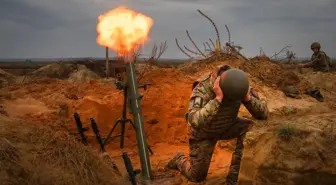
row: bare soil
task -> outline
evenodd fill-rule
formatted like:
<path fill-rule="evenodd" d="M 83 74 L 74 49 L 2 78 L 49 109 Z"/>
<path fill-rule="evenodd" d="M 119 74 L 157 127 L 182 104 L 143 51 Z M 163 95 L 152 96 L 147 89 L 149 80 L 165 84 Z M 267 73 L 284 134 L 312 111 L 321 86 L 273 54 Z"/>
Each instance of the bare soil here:
<path fill-rule="evenodd" d="M 335 167 L 316 161 L 310 171 L 303 171 L 304 165 L 311 158 L 304 158 L 302 153 L 296 154 L 297 146 L 279 139 L 276 130 L 284 123 L 296 124 L 298 129 L 312 133 L 311 137 L 303 137 L 294 141 L 307 145 L 306 154 L 322 148 L 328 160 L 335 160 L 334 147 L 326 147 L 330 145 L 336 146 L 328 138 L 332 137 L 336 131 L 331 126 L 325 130 L 321 129 L 320 122 L 312 120 L 317 119 L 328 125 L 335 125 L 335 93 L 336 73 L 300 73 L 295 70 L 289 70 L 266 59 L 256 58 L 249 62 L 233 60 L 209 63 L 202 63 L 184 64 L 176 68 L 160 68 L 152 67 L 144 73 L 141 83 L 148 82 L 152 83 L 146 91 L 140 90 L 144 96 L 141 102 L 144 124 L 148 142 L 155 154 L 151 158 L 151 164 L 155 178 L 154 184 L 192 184 L 177 172 L 163 170 L 166 163 L 178 151 L 188 152 L 188 145 L 187 126 L 185 119 L 192 83 L 201 76 L 209 72 L 219 65 L 225 64 L 242 69 L 248 73 L 251 83 L 261 98 L 267 100 L 271 115 L 268 121 L 258 121 L 247 140 L 249 146 L 244 155 L 240 184 L 283 184 L 284 180 L 273 180 L 284 178 L 288 180 L 293 184 L 304 184 L 305 180 L 298 180 L 314 173 L 316 177 L 332 179 L 336 176 Z M 28 82 L 24 84 L 11 84 L 7 87 L 0 89 L 0 102 L 9 118 L 21 119 L 43 125 L 53 124 L 60 125 L 59 129 L 72 133 L 77 133 L 73 116 L 74 111 L 78 112 L 85 126 L 89 126 L 89 118 L 94 117 L 99 125 L 102 135 L 106 135 L 122 112 L 123 94 L 114 87 L 114 79 L 89 79 L 73 81 L 67 79 L 43 78 L 43 80 Z M 215 149 L 207 180 L 202 184 L 223 184 L 230 163 L 233 146 L 228 141 L 221 141 Z M 134 166 L 140 168 L 135 132 L 132 127 L 128 124 L 125 135 L 125 148 L 120 150 L 119 145 L 120 140 L 116 138 L 107 146 L 108 152 L 121 171 L 125 173 L 124 165 L 121 156 L 121 151 L 128 151 Z M 300 89 L 302 99 L 287 98 L 281 90 L 282 86 L 295 85 Z M 304 90 L 309 87 L 318 87 L 325 98 L 325 102 L 319 102 L 313 98 L 303 94 Z M 88 132 L 91 147 L 99 149 L 91 131 Z M 268 169 L 281 170 L 285 172 L 274 175 L 267 173 Z M 242 107 L 239 114 L 252 119 L 248 112 Z M 281 161 L 288 160 L 293 165 L 281 164 Z M 115 135 L 119 134 L 121 128 L 117 127 Z M 252 160 L 253 165 L 245 163 Z M 329 185 L 329 181 L 325 181 L 325 185 Z M 265 162 L 270 166 L 264 167 Z M 308 123 L 310 127 L 303 127 Z M 274 155 L 270 151 L 277 151 Z M 133 115 L 128 115 L 130 119 Z"/>

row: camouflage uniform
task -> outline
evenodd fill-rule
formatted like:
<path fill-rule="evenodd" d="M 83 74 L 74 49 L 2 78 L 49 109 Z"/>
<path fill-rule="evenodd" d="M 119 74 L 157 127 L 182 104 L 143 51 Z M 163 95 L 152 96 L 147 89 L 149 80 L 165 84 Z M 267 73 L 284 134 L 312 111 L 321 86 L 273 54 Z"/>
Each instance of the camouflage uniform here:
<path fill-rule="evenodd" d="M 306 64 L 305 63 L 305 67 L 312 67 L 314 70 L 315 71 L 329 72 L 330 71 L 331 63 L 330 59 L 326 54 L 325 52 L 321 51 L 320 51 L 316 54 L 314 53 L 311 58 L 311 62 L 310 62 Z"/>
<path fill-rule="evenodd" d="M 177 169 L 191 181 L 196 182 L 200 182 L 206 179 L 213 151 L 218 140 L 227 140 L 237 138 L 236 148 L 233 154 L 229 173 L 227 177 L 227 184 L 235 184 L 237 180 L 240 166 L 240 163 L 244 147 L 243 142 L 245 134 L 250 128 L 253 122 L 253 121 L 237 117 L 242 101 L 230 102 L 225 101 L 225 94 L 224 97 L 224 101 L 220 103 L 215 97 L 215 93 L 213 91 L 214 82 L 219 74 L 214 72 L 203 79 L 199 81 L 198 85 L 193 90 L 191 97 L 187 114 L 190 154 L 190 162 L 188 159 L 183 153 L 178 153 L 168 164 L 168 168 L 173 169 Z M 258 119 L 267 119 L 268 111 L 267 105 L 253 96 L 251 102 L 243 103 L 252 115 L 254 117 Z"/>
<path fill-rule="evenodd" d="M 314 52 L 311 58 L 311 62 L 308 63 L 303 66 L 306 67 L 312 67 L 314 70 L 315 71 L 329 72 L 330 71 L 330 67 L 332 67 L 331 59 L 326 54 L 326 53 L 320 50 L 321 46 L 320 43 L 316 42 L 315 42 L 311 44 L 311 50 L 316 49 L 319 51 L 315 54 Z"/>

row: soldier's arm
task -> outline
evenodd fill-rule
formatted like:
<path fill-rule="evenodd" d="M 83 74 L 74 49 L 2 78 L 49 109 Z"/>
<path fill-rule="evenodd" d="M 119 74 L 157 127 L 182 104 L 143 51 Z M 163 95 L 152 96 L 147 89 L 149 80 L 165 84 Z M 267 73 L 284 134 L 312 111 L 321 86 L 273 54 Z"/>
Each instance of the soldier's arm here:
<path fill-rule="evenodd" d="M 262 100 L 257 99 L 256 97 L 252 96 L 250 101 L 248 102 L 243 102 L 244 105 L 254 118 L 261 120 L 263 120 L 267 119 L 269 111 L 266 103 L 261 101 Z"/>
<path fill-rule="evenodd" d="M 322 65 L 324 66 L 323 71 L 328 72 L 330 70 L 329 63 L 327 59 L 327 56 L 323 53 L 319 55 L 319 59 Z"/>
<path fill-rule="evenodd" d="M 220 102 L 215 98 L 207 102 L 202 102 L 206 99 L 205 96 L 207 96 L 206 91 L 204 88 L 196 87 L 193 91 L 193 95 L 191 99 L 190 98 L 188 113 L 188 122 L 191 126 L 195 128 L 199 128 L 208 123 L 218 111 L 219 110 Z"/>
<path fill-rule="evenodd" d="M 329 66 L 326 55 L 323 53 L 321 53 L 317 55 L 317 57 L 310 62 L 304 65 L 304 67 L 312 67 L 318 64 L 320 64 L 322 67 L 322 65 L 324 66 L 324 70 L 322 71 L 329 71 Z"/>
<path fill-rule="evenodd" d="M 319 62 L 319 58 L 314 58 L 316 59 L 310 60 L 312 61 L 305 64 L 304 63 L 304 67 L 311 67 L 315 65 Z"/>

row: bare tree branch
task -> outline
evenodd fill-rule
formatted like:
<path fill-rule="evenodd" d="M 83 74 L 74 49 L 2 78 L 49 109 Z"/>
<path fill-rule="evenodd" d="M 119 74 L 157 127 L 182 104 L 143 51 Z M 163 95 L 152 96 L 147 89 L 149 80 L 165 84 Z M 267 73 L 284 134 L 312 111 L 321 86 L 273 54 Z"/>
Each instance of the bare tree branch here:
<path fill-rule="evenodd" d="M 158 52 L 158 47 L 156 43 L 154 43 L 151 53 L 151 55 L 148 59 L 144 59 L 145 62 L 153 63 L 158 61 L 158 60 L 166 50 L 167 48 L 167 42 L 166 40 L 163 44 L 161 41 L 159 50 Z"/>
<path fill-rule="evenodd" d="M 232 46 L 231 45 L 230 43 L 226 43 L 226 46 L 230 48 L 233 52 L 234 53 L 235 53 L 247 61 L 249 60 L 244 56 Z"/>
<path fill-rule="evenodd" d="M 175 38 L 176 44 L 181 51 L 191 59 L 193 59 L 193 57 L 184 51 L 180 46 L 178 42 L 177 38 Z"/>
<path fill-rule="evenodd" d="M 278 55 L 287 49 L 293 46 L 285 46 L 285 47 L 281 49 L 277 54 L 276 52 L 273 56 L 269 57 L 272 58 Z"/>
<path fill-rule="evenodd" d="M 226 29 L 228 33 L 228 40 L 229 38 L 228 42 L 231 43 L 231 35 L 229 29 L 227 25 L 225 25 Z"/>
<path fill-rule="evenodd" d="M 203 16 L 209 20 L 211 22 L 215 29 L 217 35 L 217 39 L 219 43 L 219 47 L 221 50 L 221 44 L 220 39 L 219 32 L 216 25 L 212 20 L 211 18 L 206 15 L 198 9 L 197 11 Z"/>
<path fill-rule="evenodd" d="M 198 50 L 199 54 L 205 57 L 207 56 L 200 50 L 196 44 L 192 39 L 187 29 L 186 32 L 186 33 L 188 37 L 196 49 Z"/>
<path fill-rule="evenodd" d="M 145 66 L 141 74 L 139 76 L 138 74 L 137 82 L 139 83 L 142 78 L 143 78 L 145 73 L 147 70 L 149 66 L 149 65 L 148 61 L 145 65 Z M 145 59 L 144 60 L 145 62 Z"/>
<path fill-rule="evenodd" d="M 240 55 L 240 50 L 243 48 L 239 46 L 230 45 L 231 41 L 231 34 L 229 29 L 227 25 L 225 25 L 229 38 L 229 43 L 228 41 L 229 46 L 222 47 L 218 30 L 216 24 L 212 21 L 213 20 L 199 10 L 197 10 L 199 13 L 210 21 L 215 29 L 217 37 L 217 38 L 215 42 L 210 38 L 209 39 L 210 42 L 204 42 L 202 43 L 204 48 L 204 53 L 202 52 L 191 37 L 188 30 L 186 30 L 186 33 L 189 39 L 192 43 L 196 49 L 197 50 L 193 50 L 189 49 L 186 45 L 183 50 L 179 44 L 177 39 L 175 39 L 176 43 L 176 44 L 181 51 L 190 58 L 192 59 L 194 55 L 201 55 L 201 59 L 198 60 L 207 62 L 211 61 L 216 60 L 216 61 L 225 59 L 226 58 L 244 58 L 245 60 L 249 60 L 241 54 Z"/>
<path fill-rule="evenodd" d="M 265 56 L 265 52 L 263 50 L 261 46 L 260 48 L 260 56 Z"/>
<path fill-rule="evenodd" d="M 212 44 L 215 49 L 216 47 L 216 45 L 215 44 L 211 38 L 209 38 L 209 39 Z"/>
<path fill-rule="evenodd" d="M 206 43 L 203 43 L 204 51 L 207 52 L 207 48 L 205 44 Z"/>
<path fill-rule="evenodd" d="M 154 45 L 152 49 L 151 56 L 151 58 L 155 57 L 157 52 L 157 45 L 155 42 Z"/>
<path fill-rule="evenodd" d="M 193 54 L 197 55 L 201 55 L 201 54 L 191 50 L 192 49 L 187 48 L 184 44 L 185 51 L 186 50 Z"/>
<path fill-rule="evenodd" d="M 165 42 L 160 44 L 159 54 L 157 56 L 155 60 L 157 61 L 167 49 L 168 48 L 167 43 L 167 39 Z"/>
<path fill-rule="evenodd" d="M 163 44 L 161 41 L 159 50 L 158 52 L 158 47 L 156 43 L 155 42 L 152 49 L 151 56 L 147 59 L 143 59 L 145 63 L 146 63 L 144 68 L 142 72 L 138 77 L 137 81 L 139 82 L 144 76 L 144 75 L 148 69 L 150 65 L 158 61 L 159 59 L 166 50 L 167 48 L 167 39 Z"/>
<path fill-rule="evenodd" d="M 212 48 L 208 42 L 205 42 L 209 48 L 210 52 L 212 49 Z"/>

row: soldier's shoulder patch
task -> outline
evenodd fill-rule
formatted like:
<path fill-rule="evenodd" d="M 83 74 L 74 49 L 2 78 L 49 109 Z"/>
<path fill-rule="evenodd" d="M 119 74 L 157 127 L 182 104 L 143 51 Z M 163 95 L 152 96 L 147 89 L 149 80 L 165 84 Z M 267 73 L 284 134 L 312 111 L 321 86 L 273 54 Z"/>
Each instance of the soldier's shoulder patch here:
<path fill-rule="evenodd" d="M 197 96 L 193 98 L 192 99 L 190 102 L 190 106 L 196 108 L 202 108 L 203 104 L 203 98 L 202 98 L 198 96 Z"/>
<path fill-rule="evenodd" d="M 200 97 L 195 97 L 194 100 L 193 107 L 197 108 L 201 108 L 202 106 L 203 99 Z"/>

